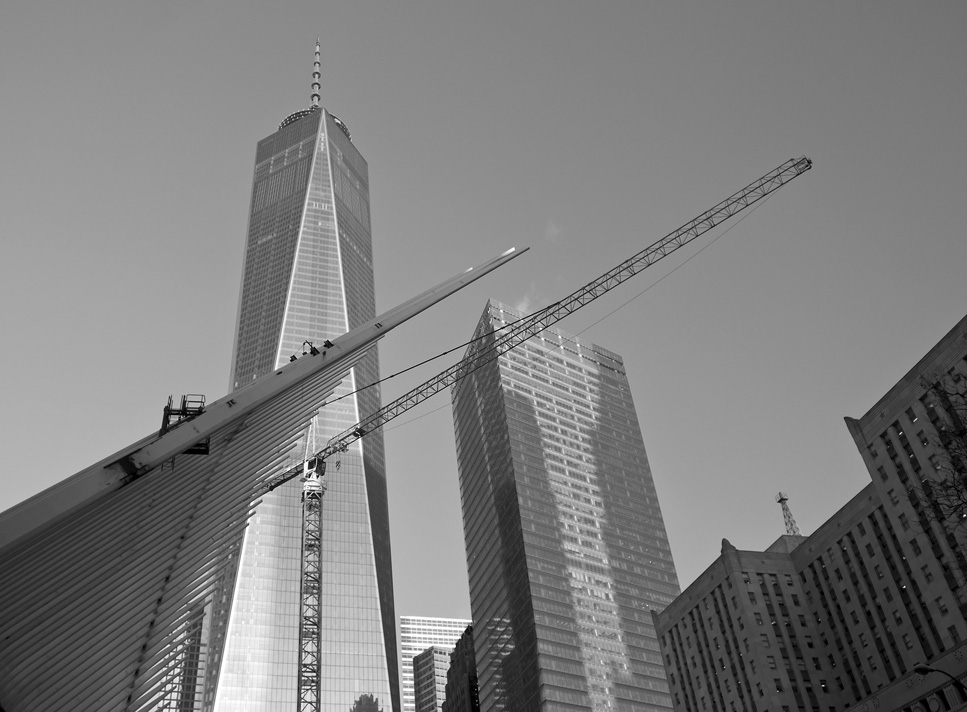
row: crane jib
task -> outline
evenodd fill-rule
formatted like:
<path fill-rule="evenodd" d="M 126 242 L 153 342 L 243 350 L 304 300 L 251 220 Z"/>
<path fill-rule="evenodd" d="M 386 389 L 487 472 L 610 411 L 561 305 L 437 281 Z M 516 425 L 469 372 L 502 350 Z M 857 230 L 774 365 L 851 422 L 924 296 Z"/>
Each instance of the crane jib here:
<path fill-rule="evenodd" d="M 664 258 L 680 249 L 719 224 L 766 197 L 796 177 L 812 168 L 812 160 L 806 156 L 787 161 L 690 221 L 552 305 L 511 325 L 487 345 L 481 337 L 472 342 L 465 357 L 459 362 L 383 407 L 356 425 L 331 439 L 316 455 L 324 459 L 347 448 L 352 443 L 485 365 Z M 273 487 L 299 473 L 286 473 L 273 483 Z"/>

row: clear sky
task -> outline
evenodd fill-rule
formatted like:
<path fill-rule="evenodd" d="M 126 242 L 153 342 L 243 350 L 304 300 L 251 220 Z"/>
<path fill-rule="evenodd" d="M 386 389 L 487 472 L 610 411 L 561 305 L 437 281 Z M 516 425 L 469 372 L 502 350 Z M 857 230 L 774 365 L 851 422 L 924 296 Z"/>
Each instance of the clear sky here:
<path fill-rule="evenodd" d="M 624 356 L 681 582 L 687 586 L 718 554 L 723 536 L 740 548 L 764 548 L 785 530 L 775 493 L 785 490 L 802 531 L 811 532 L 869 481 L 842 418 L 861 415 L 967 312 L 967 244 L 961 211 L 967 198 L 965 2 L 768 2 L 518 1 L 150 2 L 37 0 L 12 4 L 0 13 L 0 305 L 0 447 L 0 511 L 158 428 L 168 394 L 205 393 L 211 401 L 226 394 L 255 147 L 288 113 L 308 105 L 314 39 L 323 41 L 323 104 L 347 123 L 370 168 L 378 310 L 389 307 L 511 246 L 531 246 L 528 254 L 388 337 L 380 345 L 385 375 L 467 340 L 489 296 L 516 306 L 542 307 L 579 287 L 791 157 L 810 155 L 816 168 L 781 190 L 724 236 L 717 230 L 560 325 Z M 467 617 L 469 608 L 449 397 L 443 393 L 389 426 L 386 443 L 398 614 Z M 445 360 L 384 385 L 385 401 L 453 363 Z"/>

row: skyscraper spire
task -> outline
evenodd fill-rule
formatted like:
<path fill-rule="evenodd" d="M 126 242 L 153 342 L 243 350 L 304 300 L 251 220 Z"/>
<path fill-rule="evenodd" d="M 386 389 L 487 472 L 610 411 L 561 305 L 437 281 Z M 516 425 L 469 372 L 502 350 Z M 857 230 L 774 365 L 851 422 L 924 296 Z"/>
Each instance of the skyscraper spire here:
<path fill-rule="evenodd" d="M 321 74 L 321 64 L 320 55 L 321 49 L 320 44 L 320 40 L 317 36 L 314 59 L 313 72 L 312 91 L 310 104 L 311 108 L 318 108 L 320 105 L 320 94 L 321 86 L 320 82 Z"/>

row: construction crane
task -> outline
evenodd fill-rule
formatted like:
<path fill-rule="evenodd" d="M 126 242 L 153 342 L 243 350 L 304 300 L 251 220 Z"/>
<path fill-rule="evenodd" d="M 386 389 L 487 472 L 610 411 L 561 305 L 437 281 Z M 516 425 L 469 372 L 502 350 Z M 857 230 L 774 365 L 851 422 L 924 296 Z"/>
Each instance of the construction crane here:
<path fill-rule="evenodd" d="M 782 509 L 786 531 L 786 535 L 791 535 L 802 536 L 798 527 L 788 504 L 788 495 L 780 491 L 776 496 L 776 502 L 780 504 Z"/>
<path fill-rule="evenodd" d="M 298 688 L 300 712 L 318 712 L 320 700 L 318 642 L 320 619 L 319 595 L 321 580 L 319 556 L 321 551 L 322 499 L 325 492 L 326 459 L 345 450 L 356 441 L 460 380 L 694 240 L 709 230 L 769 195 L 793 179 L 811 169 L 813 163 L 807 156 L 789 160 L 679 228 L 556 303 L 507 327 L 488 345 L 480 337 L 473 341 L 461 361 L 403 395 L 332 439 L 311 457 L 307 454 L 303 462 L 269 481 L 265 487 L 267 492 L 300 475 L 305 474 L 303 498 L 302 604 L 300 628 L 300 662 Z"/>

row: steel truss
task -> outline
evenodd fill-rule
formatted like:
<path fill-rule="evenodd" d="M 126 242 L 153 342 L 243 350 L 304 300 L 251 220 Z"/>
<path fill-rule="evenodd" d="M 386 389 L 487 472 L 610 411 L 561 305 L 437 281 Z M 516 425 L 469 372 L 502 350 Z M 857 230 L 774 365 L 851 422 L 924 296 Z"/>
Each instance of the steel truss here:
<path fill-rule="evenodd" d="M 307 473 L 302 495 L 302 530 L 300 610 L 300 657 L 298 677 L 299 712 L 317 712 L 320 708 L 319 647 L 320 633 L 320 609 L 322 504 L 327 485 L 324 479 L 325 471 L 325 462 L 314 457 L 300 467 Z"/>

